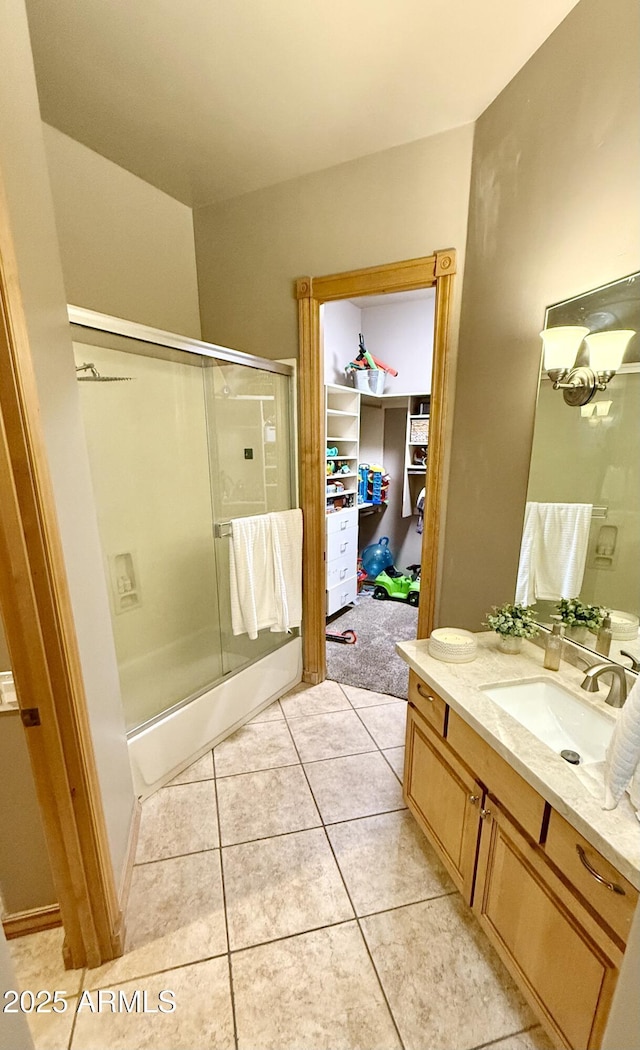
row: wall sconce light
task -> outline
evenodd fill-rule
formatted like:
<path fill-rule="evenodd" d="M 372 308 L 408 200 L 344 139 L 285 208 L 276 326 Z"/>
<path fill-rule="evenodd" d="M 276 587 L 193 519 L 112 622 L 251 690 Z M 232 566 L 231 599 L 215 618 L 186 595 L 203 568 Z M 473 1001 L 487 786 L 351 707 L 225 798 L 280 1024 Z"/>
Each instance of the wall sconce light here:
<path fill-rule="evenodd" d="M 544 349 L 544 367 L 553 383 L 554 389 L 562 389 L 565 402 L 571 406 L 582 406 L 590 402 L 597 390 L 604 391 L 620 366 L 627 346 L 635 332 L 631 330 L 624 330 L 590 333 L 588 328 L 581 326 L 560 326 L 540 332 Z M 589 366 L 575 366 L 576 355 L 584 339 L 589 355 Z"/>

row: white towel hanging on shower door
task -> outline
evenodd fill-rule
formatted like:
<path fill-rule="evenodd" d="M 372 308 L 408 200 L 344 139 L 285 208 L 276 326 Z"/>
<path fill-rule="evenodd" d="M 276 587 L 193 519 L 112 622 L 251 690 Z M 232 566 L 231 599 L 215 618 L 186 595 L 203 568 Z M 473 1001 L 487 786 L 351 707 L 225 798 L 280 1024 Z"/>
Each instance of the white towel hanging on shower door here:
<path fill-rule="evenodd" d="M 248 634 L 251 639 L 256 639 L 260 630 L 273 624 L 275 620 L 275 598 L 271 530 L 271 525 L 268 514 L 233 519 L 230 546 L 230 585 L 232 628 L 234 635 Z"/>
<path fill-rule="evenodd" d="M 300 626 L 302 607 L 302 515 L 300 509 L 277 513 L 233 519 L 230 549 L 230 584 L 232 627 L 234 636 L 246 633 L 254 640 L 260 630 L 268 627 L 274 632 L 283 632 Z"/>
<path fill-rule="evenodd" d="M 271 628 L 271 632 L 281 632 L 300 627 L 302 616 L 302 513 L 300 509 L 270 513 L 272 536 L 272 548 L 276 611 L 276 619 Z"/>

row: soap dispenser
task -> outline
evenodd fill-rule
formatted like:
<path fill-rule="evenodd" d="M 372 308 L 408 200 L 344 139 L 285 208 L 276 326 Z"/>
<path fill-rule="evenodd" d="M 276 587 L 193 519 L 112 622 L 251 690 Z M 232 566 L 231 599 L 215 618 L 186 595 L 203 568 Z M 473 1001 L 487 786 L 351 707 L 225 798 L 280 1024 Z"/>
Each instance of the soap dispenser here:
<path fill-rule="evenodd" d="M 600 655 L 608 656 L 610 651 L 612 638 L 611 616 L 605 616 L 602 624 L 598 631 L 596 640 L 595 649 Z"/>
<path fill-rule="evenodd" d="M 552 631 L 547 637 L 543 668 L 556 671 L 559 669 L 562 651 L 564 631 L 564 625 L 556 622 L 552 627 Z"/>

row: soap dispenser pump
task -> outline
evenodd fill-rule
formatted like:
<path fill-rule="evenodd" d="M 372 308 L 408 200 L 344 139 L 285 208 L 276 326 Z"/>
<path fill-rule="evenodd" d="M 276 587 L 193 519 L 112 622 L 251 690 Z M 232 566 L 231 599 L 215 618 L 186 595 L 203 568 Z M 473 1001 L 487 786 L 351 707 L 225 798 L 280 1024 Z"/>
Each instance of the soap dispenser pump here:
<path fill-rule="evenodd" d="M 564 631 L 564 625 L 556 622 L 552 627 L 552 631 L 547 637 L 544 660 L 544 669 L 559 671 L 562 650 Z"/>

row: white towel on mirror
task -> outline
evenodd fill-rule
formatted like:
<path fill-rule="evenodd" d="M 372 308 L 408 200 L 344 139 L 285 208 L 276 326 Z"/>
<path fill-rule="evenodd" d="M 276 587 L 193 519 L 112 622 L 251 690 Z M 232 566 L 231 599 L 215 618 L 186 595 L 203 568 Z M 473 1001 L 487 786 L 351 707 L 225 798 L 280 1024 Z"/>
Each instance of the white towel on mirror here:
<path fill-rule="evenodd" d="M 538 502 L 528 502 L 526 503 L 517 579 L 515 602 L 527 606 L 532 604 L 536 601 L 535 586 L 536 551 L 539 535 Z"/>
<path fill-rule="evenodd" d="M 616 807 L 623 793 L 633 779 L 635 783 L 632 793 L 632 801 L 637 809 L 639 802 L 638 794 L 638 770 L 640 766 L 640 680 L 636 680 L 619 715 L 611 740 L 607 749 L 604 777 L 605 791 L 604 809 L 612 809 Z"/>
<path fill-rule="evenodd" d="M 556 600 L 578 596 L 582 588 L 593 508 L 592 504 L 566 503 L 539 503 L 537 512 L 539 524 L 535 555 L 535 594 L 538 599 Z"/>
<path fill-rule="evenodd" d="M 257 638 L 258 631 L 273 624 L 276 619 L 275 589 L 271 524 L 269 514 L 233 519 L 231 523 L 232 531 L 229 554 L 230 564 L 230 585 L 232 629 L 234 635 L 247 633 L 251 639 Z"/>
<path fill-rule="evenodd" d="M 538 599 L 557 601 L 561 598 L 570 598 L 578 596 L 582 588 L 593 508 L 592 504 L 527 502 L 525 512 L 516 589 L 516 602 L 526 605 L 532 604 Z"/>
<path fill-rule="evenodd" d="M 283 632 L 300 626 L 302 617 L 302 511 L 297 509 L 281 512 L 275 512 L 269 515 L 271 523 L 276 620 L 271 626 L 271 632 Z"/>

